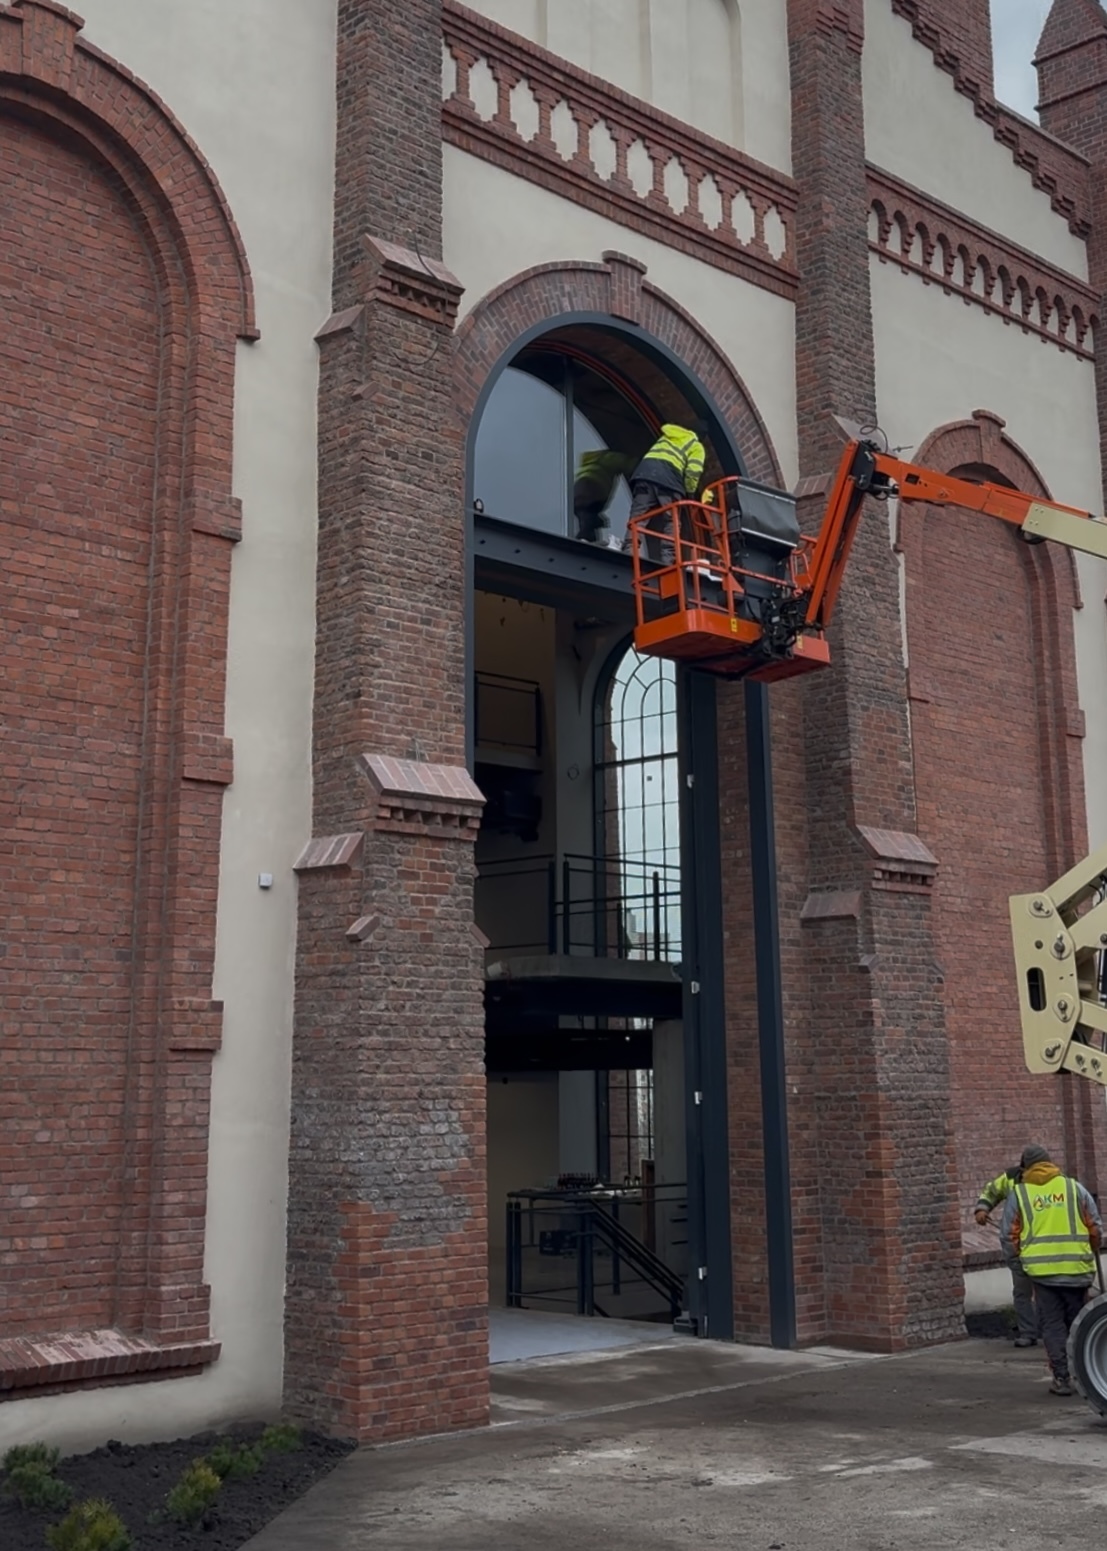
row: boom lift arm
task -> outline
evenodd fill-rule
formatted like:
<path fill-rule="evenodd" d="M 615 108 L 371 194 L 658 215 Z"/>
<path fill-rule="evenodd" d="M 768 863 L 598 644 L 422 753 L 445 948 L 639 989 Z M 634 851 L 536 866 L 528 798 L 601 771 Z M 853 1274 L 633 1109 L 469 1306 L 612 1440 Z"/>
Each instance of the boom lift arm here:
<path fill-rule="evenodd" d="M 830 492 L 818 540 L 802 538 L 786 498 L 740 479 L 720 480 L 703 502 L 679 502 L 636 519 L 630 524 L 638 616 L 635 644 L 640 651 L 674 659 L 726 677 L 771 681 L 828 665 L 831 658 L 826 636 L 866 500 L 898 499 L 973 510 L 1015 526 L 1030 543 L 1046 540 L 1107 560 L 1107 522 L 1086 512 L 998 485 L 961 479 L 900 459 L 858 429 L 840 421 L 849 438 Z M 1009 900 L 1025 1059 L 1031 1073 L 1072 1072 L 1107 1086 L 1107 850 L 1105 846 L 1047 889 Z"/>
<path fill-rule="evenodd" d="M 898 458 L 842 421 L 849 435 L 828 499 L 818 539 L 801 537 L 792 499 L 743 479 L 725 479 L 710 488 L 702 501 L 683 500 L 632 519 L 630 530 L 638 620 L 634 643 L 640 652 L 679 660 L 725 677 L 770 681 L 827 666 L 831 658 L 826 636 L 866 501 L 895 499 L 975 510 L 1018 528 L 1030 543 L 1047 539 L 1107 560 L 1107 522 L 1089 513 L 994 484 L 960 479 Z"/>
<path fill-rule="evenodd" d="M 865 500 L 870 497 L 960 507 L 997 518 L 1018 528 L 1029 541 L 1054 540 L 1069 548 L 1107 559 L 1107 523 L 1086 511 L 1071 508 L 998 485 L 956 478 L 900 459 L 884 451 L 872 440 L 854 439 L 846 446 L 831 493 L 812 565 L 812 580 L 808 597 L 807 626 L 823 631 L 830 621 Z"/>

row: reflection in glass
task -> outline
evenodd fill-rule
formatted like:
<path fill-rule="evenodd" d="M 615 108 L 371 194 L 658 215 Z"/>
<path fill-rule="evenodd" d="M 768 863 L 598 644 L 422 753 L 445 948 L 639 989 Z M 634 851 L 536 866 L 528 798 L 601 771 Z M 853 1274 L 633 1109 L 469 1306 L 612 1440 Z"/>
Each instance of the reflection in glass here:
<path fill-rule="evenodd" d="M 561 535 L 566 531 L 566 437 L 564 396 L 555 388 L 523 370 L 509 367 L 501 374 L 490 397 L 479 426 L 474 455 L 474 495 L 488 515 Z"/>
<path fill-rule="evenodd" d="M 487 515 L 548 532 L 617 545 L 624 535 L 631 502 L 627 478 L 653 441 L 656 430 L 616 384 L 594 366 L 542 346 L 525 349 L 497 379 L 480 422 L 474 456 L 474 497 Z"/>

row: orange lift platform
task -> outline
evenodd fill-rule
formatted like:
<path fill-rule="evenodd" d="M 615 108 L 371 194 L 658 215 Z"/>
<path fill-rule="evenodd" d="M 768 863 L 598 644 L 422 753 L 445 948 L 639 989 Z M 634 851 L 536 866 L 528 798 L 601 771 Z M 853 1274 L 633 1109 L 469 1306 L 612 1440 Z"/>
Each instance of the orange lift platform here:
<path fill-rule="evenodd" d="M 839 421 L 848 436 L 817 540 L 800 534 L 794 498 L 741 478 L 728 478 L 709 486 L 701 500 L 682 500 L 640 515 L 629 524 L 637 615 L 635 649 L 729 678 L 769 682 L 826 667 L 832 658 L 826 636 L 866 500 L 910 500 L 977 511 L 1016 526 L 1028 542 L 1053 541 L 1107 559 L 1107 523 L 1092 514 L 994 484 L 964 480 L 898 459 L 861 428 Z"/>

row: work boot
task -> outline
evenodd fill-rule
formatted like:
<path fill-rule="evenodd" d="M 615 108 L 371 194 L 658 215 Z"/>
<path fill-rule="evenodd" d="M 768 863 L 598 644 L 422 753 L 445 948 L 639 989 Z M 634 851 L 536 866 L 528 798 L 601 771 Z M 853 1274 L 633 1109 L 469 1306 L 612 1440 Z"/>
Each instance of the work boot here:
<path fill-rule="evenodd" d="M 1037 1338 L 1021 1334 L 1013 1342 L 1014 1347 L 1022 1349 L 1037 1346 Z"/>
<path fill-rule="evenodd" d="M 1049 1386 L 1048 1391 L 1051 1395 L 1064 1396 L 1072 1396 L 1074 1392 L 1067 1377 L 1061 1377 L 1055 1376 Z"/>

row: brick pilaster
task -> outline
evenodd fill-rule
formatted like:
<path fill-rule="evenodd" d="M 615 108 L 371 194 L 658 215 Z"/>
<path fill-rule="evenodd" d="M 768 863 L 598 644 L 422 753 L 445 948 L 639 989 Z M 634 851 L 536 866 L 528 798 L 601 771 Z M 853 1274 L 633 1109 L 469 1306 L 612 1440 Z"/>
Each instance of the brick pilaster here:
<path fill-rule="evenodd" d="M 1100 319 L 1107 294 L 1107 17 L 1097 0 L 1055 0 L 1045 24 L 1035 61 L 1039 79 L 1039 114 L 1042 127 L 1087 157 L 1091 165 L 1090 186 L 1092 227 L 1088 240 L 1089 279 L 1100 298 Z M 1101 461 L 1104 472 L 1104 503 L 1107 507 L 1107 352 L 1096 348 L 1096 381 L 1099 410 Z"/>
<path fill-rule="evenodd" d="M 1099 297 L 1098 316 L 1102 320 L 1107 302 L 1107 15 L 1097 0 L 1055 0 L 1043 30 L 1035 62 L 1039 79 L 1041 126 L 1088 158 L 1090 165 L 1091 227 L 1088 239 L 1089 281 Z M 1065 1086 L 1064 1121 L 1068 1166 L 1081 1174 L 1082 1179 L 1094 1183 L 1103 1168 L 1101 1109 L 1089 1084 L 1070 1081 Z M 1100 434 L 1101 478 L 1107 509 L 1107 352 L 1102 347 L 1100 324 L 1095 330 L 1095 372 Z"/>
<path fill-rule="evenodd" d="M 437 1 L 341 0 L 339 18 L 335 311 L 320 333 L 320 501 L 314 725 L 314 833 L 301 858 L 290 1170 L 286 1393 L 292 1410 L 334 1431 L 366 1439 L 444 1430 L 488 1419 L 482 963 L 472 921 L 473 844 L 482 799 L 464 769 L 466 569 L 461 426 L 453 402 L 453 330 L 460 288 L 441 264 L 440 7 Z"/>
<path fill-rule="evenodd" d="M 800 1189 L 817 1190 L 826 1290 L 825 1332 L 884 1349 L 948 1336 L 960 1329 L 960 1251 L 949 1105 L 948 1050 L 930 916 L 932 859 L 918 840 L 897 576 L 884 511 L 876 509 L 862 522 L 832 633 L 834 667 L 805 687 L 809 904 L 803 922 L 808 1001 L 792 994 L 790 1040 L 800 1081 L 792 1126 L 801 1135 L 815 1125 L 819 1180 L 796 1181 Z M 838 460 L 841 445 L 830 415 L 871 421 L 875 406 L 875 360 L 868 269 L 861 59 L 864 40 L 862 1 L 789 0 L 794 171 L 801 190 L 798 217 L 797 377 L 801 470 L 814 492 Z M 814 493 L 804 527 L 816 526 L 822 495 Z"/>

